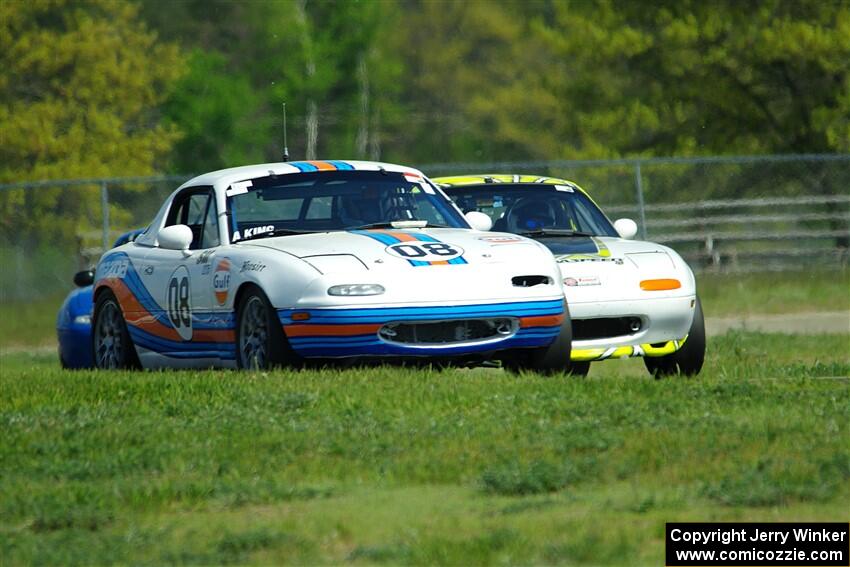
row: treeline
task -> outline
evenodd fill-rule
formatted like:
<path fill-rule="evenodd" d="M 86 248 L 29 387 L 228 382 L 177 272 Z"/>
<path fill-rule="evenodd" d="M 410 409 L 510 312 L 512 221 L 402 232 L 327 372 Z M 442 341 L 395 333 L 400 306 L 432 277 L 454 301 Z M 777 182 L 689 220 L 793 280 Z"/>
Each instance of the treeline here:
<path fill-rule="evenodd" d="M 0 2 L 0 182 L 27 180 L 196 172 L 245 163 L 279 159 L 282 151 L 281 103 L 287 102 L 290 152 L 294 158 L 367 158 L 410 163 L 746 153 L 848 152 L 850 142 L 850 3 L 826 0 L 695 0 L 467 1 L 403 0 L 276 0 L 272 1 L 150 0 L 139 2 L 47 0 Z M 72 224 L 94 196 L 66 193 L 67 203 L 12 191 L 0 196 L 0 229 L 27 221 L 14 213 L 21 207 L 47 214 L 60 208 Z"/>

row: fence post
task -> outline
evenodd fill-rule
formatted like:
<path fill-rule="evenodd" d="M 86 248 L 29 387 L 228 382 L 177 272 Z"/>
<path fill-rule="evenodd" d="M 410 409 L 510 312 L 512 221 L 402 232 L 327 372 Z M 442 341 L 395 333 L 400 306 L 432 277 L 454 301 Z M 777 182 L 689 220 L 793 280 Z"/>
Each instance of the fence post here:
<path fill-rule="evenodd" d="M 109 211 L 109 205 L 107 184 L 106 181 L 101 181 L 101 196 L 102 218 L 103 223 L 102 226 L 102 246 L 104 253 L 109 247 L 109 230 L 110 226 Z"/>
<path fill-rule="evenodd" d="M 635 161 L 635 168 L 636 196 L 638 206 L 639 218 L 639 237 L 644 240 L 647 238 L 645 207 L 642 184 L 641 167 L 640 161 Z"/>

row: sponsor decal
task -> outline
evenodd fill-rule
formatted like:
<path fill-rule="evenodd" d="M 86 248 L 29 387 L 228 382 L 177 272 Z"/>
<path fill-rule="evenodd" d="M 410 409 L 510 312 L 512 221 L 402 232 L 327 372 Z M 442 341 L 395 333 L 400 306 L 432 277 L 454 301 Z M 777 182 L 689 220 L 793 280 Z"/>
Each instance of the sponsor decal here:
<path fill-rule="evenodd" d="M 247 238 L 261 234 L 269 232 L 273 232 L 275 229 L 274 225 L 268 225 L 266 226 L 262 226 L 244 229 L 242 236 L 242 238 Z"/>
<path fill-rule="evenodd" d="M 595 262 L 610 262 L 616 265 L 623 265 L 623 258 L 602 257 L 593 255 L 579 254 L 572 254 L 568 255 L 557 256 L 556 259 L 558 263 L 572 263 Z"/>
<path fill-rule="evenodd" d="M 210 258 L 213 253 L 213 250 L 205 250 L 198 256 L 196 260 L 196 264 L 205 264 L 209 263 Z"/>
<path fill-rule="evenodd" d="M 601 279 L 597 276 L 588 276 L 586 277 L 580 277 L 576 278 L 572 277 L 568 277 L 563 280 L 565 285 L 570 287 L 585 286 L 592 286 L 601 285 Z"/>
<path fill-rule="evenodd" d="M 252 180 L 232 183 L 225 193 L 227 197 L 231 197 L 237 195 L 244 194 L 248 192 L 248 188 L 252 186 Z"/>
<path fill-rule="evenodd" d="M 240 271 L 240 273 L 253 271 L 260 272 L 264 271 L 267 267 L 265 264 L 258 262 L 253 262 L 249 260 L 243 261 Z"/>
<path fill-rule="evenodd" d="M 564 185 L 555 185 L 555 189 L 558 191 L 565 192 L 570 192 L 570 193 L 574 192 L 574 188 L 572 186 Z"/>
<path fill-rule="evenodd" d="M 229 258 L 222 258 L 217 263 L 212 279 L 213 288 L 216 300 L 219 305 L 225 305 L 229 294 L 231 275 L 230 271 L 231 265 Z"/>
<path fill-rule="evenodd" d="M 148 265 L 143 270 L 145 275 L 152 275 L 154 272 L 154 266 L 152 265 Z"/>
<path fill-rule="evenodd" d="M 503 244 L 524 243 L 528 242 L 517 236 L 500 235 L 498 236 L 494 235 L 492 236 L 486 236 L 480 237 L 477 239 L 486 242 L 493 245 Z"/>
<path fill-rule="evenodd" d="M 125 277 L 129 263 L 129 259 L 125 257 L 106 261 L 100 265 L 98 272 L 98 278 L 117 278 L 122 279 Z"/>
<path fill-rule="evenodd" d="M 413 240 L 415 241 L 405 241 L 395 244 L 389 246 L 385 249 L 388 254 L 402 259 L 429 262 L 440 261 L 445 262 L 459 257 L 465 253 L 463 249 L 455 245 L 439 242 L 428 242 Z"/>

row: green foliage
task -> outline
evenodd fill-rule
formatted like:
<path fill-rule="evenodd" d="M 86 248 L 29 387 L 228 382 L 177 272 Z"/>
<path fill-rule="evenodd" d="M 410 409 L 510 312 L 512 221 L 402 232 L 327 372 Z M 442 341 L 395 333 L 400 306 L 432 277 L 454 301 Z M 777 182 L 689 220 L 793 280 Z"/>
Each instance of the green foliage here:
<path fill-rule="evenodd" d="M 697 379 L 655 381 L 646 374 L 640 359 L 595 364 L 588 379 L 555 379 L 529 374 L 519 378 L 495 369 L 433 371 L 379 367 L 259 373 L 215 371 L 125 372 L 61 372 L 53 356 L 7 355 L 0 357 L 0 531 L 0 555 L 11 564 L 174 563 L 420 563 L 481 564 L 505 563 L 658 564 L 663 556 L 663 539 L 657 538 L 665 521 L 826 521 L 846 512 L 850 461 L 847 443 L 850 403 L 847 378 L 825 376 L 838 365 L 847 370 L 846 336 L 798 336 L 734 333 L 710 340 L 706 369 Z"/>
<path fill-rule="evenodd" d="M 182 71 L 182 60 L 175 46 L 161 42 L 139 22 L 135 4 L 99 0 L 83 3 L 60 0 L 48 2 L 4 2 L 0 7 L 0 181 L 11 181 L 151 174 L 161 166 L 179 133 L 159 123 L 158 106 L 166 97 L 169 87 Z M 36 236 L 43 241 L 73 237 L 74 232 L 100 200 L 96 187 L 61 190 L 7 191 L 0 195 L 0 231 L 5 239 L 14 241 Z"/>
<path fill-rule="evenodd" d="M 188 65 L 188 72 L 175 84 L 173 92 L 164 105 L 163 112 L 172 125 L 183 134 L 172 151 L 173 161 L 170 168 L 175 171 L 200 173 L 232 166 L 238 164 L 262 161 L 265 141 L 263 129 L 258 130 L 255 122 L 259 99 L 247 76 L 227 67 L 227 58 L 220 52 L 196 49 L 191 54 Z"/>
<path fill-rule="evenodd" d="M 442 94 L 430 107 L 440 108 L 453 118 L 451 127 L 462 132 L 445 156 L 451 160 L 467 145 L 462 160 L 586 158 L 649 155 L 816 152 L 847 151 L 850 143 L 850 7 L 846 3 L 774 0 L 767 2 L 622 2 L 598 0 L 589 2 L 499 3 L 422 3 L 414 17 L 422 23 L 422 33 L 439 39 L 430 49 L 413 51 L 407 56 L 425 72 L 412 78 L 427 92 Z"/>
<path fill-rule="evenodd" d="M 394 43 L 398 41 L 394 26 L 401 14 L 396 3 L 371 1 L 345 2 L 286 0 L 271 2 L 170 2 L 151 0 L 142 4 L 143 17 L 164 35 L 194 52 L 190 73 L 165 106 L 171 121 L 188 135 L 177 148 L 174 166 L 193 171 L 241 164 L 247 161 L 279 161 L 282 153 L 282 128 L 281 103 L 287 102 L 290 150 L 293 158 L 304 159 L 307 149 L 307 130 L 311 116 L 316 120 L 318 157 L 356 158 L 379 157 L 387 125 L 398 119 L 398 96 L 404 65 Z"/>

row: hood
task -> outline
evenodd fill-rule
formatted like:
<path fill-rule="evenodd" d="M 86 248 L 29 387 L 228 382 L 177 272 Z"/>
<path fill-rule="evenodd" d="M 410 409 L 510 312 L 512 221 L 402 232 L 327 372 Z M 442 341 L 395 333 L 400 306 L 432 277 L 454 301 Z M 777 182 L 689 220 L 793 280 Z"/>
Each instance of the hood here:
<path fill-rule="evenodd" d="M 431 265 L 469 266 L 524 262 L 541 262 L 548 271 L 551 265 L 551 258 L 545 247 L 534 241 L 514 234 L 485 232 L 463 229 L 424 228 L 420 229 L 396 229 L 330 232 L 269 238 L 240 242 L 239 246 L 269 248 L 293 255 L 309 263 L 323 273 L 346 270 L 355 266 L 372 270 L 410 270 Z"/>
<path fill-rule="evenodd" d="M 627 300 L 687 295 L 695 293 L 692 271 L 676 252 L 669 248 L 652 242 L 627 240 L 613 237 L 554 237 L 539 240 L 550 249 L 558 262 L 565 285 L 566 299 L 574 302 Z M 639 282 L 649 279 L 677 279 L 682 283 L 679 289 L 664 291 L 643 291 Z"/>

